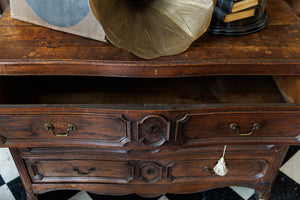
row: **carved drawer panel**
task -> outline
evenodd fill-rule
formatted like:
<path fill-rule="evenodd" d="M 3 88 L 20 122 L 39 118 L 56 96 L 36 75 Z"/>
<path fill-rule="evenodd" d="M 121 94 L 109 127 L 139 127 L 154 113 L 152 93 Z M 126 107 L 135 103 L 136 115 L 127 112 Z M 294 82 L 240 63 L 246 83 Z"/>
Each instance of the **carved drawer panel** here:
<path fill-rule="evenodd" d="M 212 168 L 214 167 L 219 160 L 205 160 L 207 159 L 199 160 L 195 159 L 195 160 L 184 161 L 176 163 L 174 163 L 168 167 L 167 172 L 168 170 L 168 180 L 173 182 L 176 181 L 196 181 L 200 178 L 222 178 L 215 175 Z M 228 179 L 236 178 L 257 179 L 264 177 L 269 169 L 270 165 L 263 159 L 250 159 L 245 160 L 239 159 L 232 159 L 228 158 L 230 159 L 226 159 L 226 164 L 228 169 L 228 173 L 226 176 L 222 177 L 223 180 Z"/>
<path fill-rule="evenodd" d="M 165 149 L 179 150 L 185 147 L 221 144 L 227 145 L 232 144 L 294 144 L 300 144 L 300 108 L 296 106 L 275 105 L 271 106 L 248 106 L 250 107 L 217 105 L 208 108 L 204 107 L 194 106 L 189 109 L 181 109 L 165 107 L 156 111 L 152 105 L 146 110 L 143 106 L 129 105 L 119 107 L 102 105 L 86 106 L 75 105 L 71 107 L 67 106 L 46 107 L 48 106 L 27 107 L 17 106 L 0 108 L 0 143 L 5 146 L 32 147 L 43 146 L 47 147 L 72 146 L 76 145 L 88 147 L 92 146 L 103 147 L 109 147 L 126 151 L 146 149 L 153 152 Z"/>
<path fill-rule="evenodd" d="M 115 183 L 128 183 L 133 180 L 134 174 L 134 167 L 129 163 L 125 161 L 116 161 L 82 160 L 25 160 L 31 177 L 33 182 L 92 182 Z"/>
<path fill-rule="evenodd" d="M 21 152 L 21 156 L 25 162 L 33 183 L 44 183 L 51 182 L 55 183 L 64 182 L 70 182 L 117 183 L 134 185 L 137 184 L 154 185 L 158 184 L 187 183 L 198 183 L 204 181 L 218 180 L 227 182 L 239 180 L 248 181 L 254 180 L 262 182 L 268 178 L 268 174 L 273 167 L 274 159 L 281 151 L 280 146 L 253 146 L 244 146 L 229 146 L 226 151 L 225 158 L 228 173 L 222 177 L 215 174 L 213 169 L 222 155 L 224 147 L 222 146 L 203 147 L 192 153 L 183 152 L 179 152 L 175 155 L 158 155 L 154 153 L 134 154 L 111 153 L 106 154 L 99 150 L 95 149 L 68 149 L 64 148 L 58 149 L 51 148 L 35 149 L 25 149 Z"/>
<path fill-rule="evenodd" d="M 27 145 L 33 145 L 40 142 L 61 144 L 68 143 L 79 144 L 84 142 L 82 141 L 90 140 L 97 141 L 98 145 L 113 146 L 122 146 L 131 141 L 131 122 L 124 119 L 121 114 L 95 114 L 91 113 L 73 114 L 60 114 L 59 112 L 54 114 L 46 114 L 42 113 L 10 114 L 6 114 L 0 115 L 0 133 L 3 143 L 7 141 L 16 143 L 26 142 Z"/>
<path fill-rule="evenodd" d="M 270 142 L 271 143 L 277 143 L 284 138 L 287 143 L 293 140 L 297 143 L 300 142 L 300 115 L 299 111 L 279 110 L 275 111 L 271 110 L 258 110 L 232 111 L 228 110 L 224 111 L 216 112 L 188 114 L 176 122 L 176 140 L 184 144 L 194 144 L 201 143 L 202 141 L 220 138 L 224 138 L 228 140 L 239 142 L 245 141 L 245 143 L 249 142 L 262 143 Z"/>
<path fill-rule="evenodd" d="M 137 137 L 139 142 L 145 144 L 143 145 L 156 146 L 160 146 L 166 142 L 169 141 L 170 137 L 170 124 L 172 124 L 165 119 L 165 118 L 159 115 L 151 115 L 144 117 L 144 118 L 141 122 L 137 122 Z"/>

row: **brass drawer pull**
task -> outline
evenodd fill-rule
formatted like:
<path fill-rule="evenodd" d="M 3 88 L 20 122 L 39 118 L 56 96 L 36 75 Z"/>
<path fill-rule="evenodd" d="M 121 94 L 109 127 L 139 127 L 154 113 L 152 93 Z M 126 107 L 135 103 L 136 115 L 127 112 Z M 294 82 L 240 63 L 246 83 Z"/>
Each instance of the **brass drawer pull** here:
<path fill-rule="evenodd" d="M 72 167 L 73 171 L 77 173 L 77 174 L 81 176 L 85 176 L 90 174 L 96 170 L 96 168 L 94 167 L 89 168 L 89 171 L 86 173 L 81 172 L 77 167 L 73 167 L 73 169 Z"/>
<path fill-rule="evenodd" d="M 66 137 L 71 133 L 69 132 L 77 129 L 77 127 L 75 125 L 71 124 L 68 125 L 66 133 L 62 134 L 59 134 L 55 133 L 54 128 L 55 127 L 51 124 L 45 124 L 44 127 L 46 130 L 52 131 L 53 134 L 58 137 Z"/>
<path fill-rule="evenodd" d="M 258 123 L 254 123 L 250 132 L 248 133 L 240 133 L 240 129 L 238 124 L 232 123 L 231 125 L 230 123 L 230 128 L 235 131 L 236 131 L 237 134 L 241 136 L 247 136 L 252 135 L 255 130 L 259 130 L 261 127 L 262 126 Z"/>

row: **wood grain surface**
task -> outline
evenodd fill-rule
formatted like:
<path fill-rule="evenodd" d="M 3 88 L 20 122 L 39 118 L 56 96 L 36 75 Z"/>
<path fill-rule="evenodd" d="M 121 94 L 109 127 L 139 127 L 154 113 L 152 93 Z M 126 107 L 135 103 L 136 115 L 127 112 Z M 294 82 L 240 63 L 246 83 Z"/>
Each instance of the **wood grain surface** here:
<path fill-rule="evenodd" d="M 114 109 L 113 106 L 105 108 L 99 105 L 89 106 L 72 105 L 68 106 L 22 106 L 1 106 L 0 119 L 0 133 L 3 138 L 3 147 L 72 147 L 76 146 L 87 147 L 95 147 L 113 151 L 118 150 L 126 152 L 145 150 L 151 152 L 170 150 L 175 153 L 181 149 L 192 147 L 198 147 L 221 144 L 221 145 L 258 144 L 299 144 L 300 138 L 299 126 L 300 108 L 296 106 L 288 105 L 270 104 L 269 106 L 247 105 L 247 107 L 236 104 L 234 106 L 214 105 L 195 106 L 193 109 L 178 109 L 167 110 L 165 107 L 160 110 L 155 110 L 150 107 L 143 109 L 135 105 L 128 105 L 122 109 Z M 69 136 L 63 137 L 56 137 L 49 131 L 44 128 L 44 123 L 52 123 L 54 127 L 58 127 L 59 134 L 64 132 L 68 124 L 73 124 L 78 126 L 76 130 L 72 131 Z M 150 140 L 146 143 L 139 138 L 154 135 L 151 131 L 151 126 L 155 126 L 164 131 L 162 137 L 168 136 L 168 141 L 162 140 L 162 143 Z M 123 123 L 123 128 L 107 128 L 114 125 L 114 120 L 103 122 L 100 117 L 104 115 L 118 115 L 123 116 L 124 120 L 117 120 Z M 250 131 L 254 123 L 258 123 L 262 126 L 259 130 L 255 130 L 252 135 L 246 136 L 241 136 L 234 130 L 229 127 L 233 123 L 238 124 L 242 133 L 246 133 Z M 153 119 L 150 124 L 142 122 L 147 117 L 152 117 Z M 145 125 L 145 131 L 137 129 L 137 124 Z M 165 118 L 166 124 L 161 124 L 161 118 Z M 101 132 L 104 126 L 109 132 Z M 96 120 L 90 121 L 97 118 L 101 119 L 95 124 Z M 165 128 L 170 123 L 170 128 L 166 130 Z M 133 125 L 130 130 L 129 124 Z M 162 134 L 159 130 L 158 134 Z"/>
<path fill-rule="evenodd" d="M 271 187 L 288 148 L 292 144 L 299 144 L 300 140 L 299 122 L 300 116 L 299 100 L 298 89 L 288 89 L 299 86 L 300 64 L 300 23 L 298 10 L 299 1 L 268 0 L 267 10 L 270 17 L 270 25 L 260 32 L 245 36 L 221 36 L 206 34 L 198 40 L 185 52 L 177 56 L 163 57 L 152 60 L 143 60 L 108 43 L 103 43 L 11 19 L 8 11 L 0 20 L 0 147 L 10 147 L 30 200 L 37 200 L 36 194 L 62 189 L 76 189 L 102 194 L 120 195 L 135 193 L 147 197 L 154 197 L 166 193 L 193 193 L 219 187 L 236 185 L 254 188 L 259 191 L 262 199 L 267 199 L 270 194 Z M 202 168 L 214 166 L 222 154 L 224 145 L 228 145 L 226 157 L 230 171 L 229 176 L 221 177 L 213 175 Z M 69 123 L 78 127 L 65 137 L 56 137 L 51 130 L 45 130 L 45 124 L 52 124 L 56 133 L 61 134 L 65 133 Z M 248 136 L 241 136 L 229 126 L 233 123 L 239 124 L 241 133 L 248 133 L 254 123 L 260 123 L 261 127 Z M 227 76 L 229 75 L 282 75 L 275 77 L 278 89 L 270 76 Z M 112 78 L 87 76 L 108 76 Z M 130 79 L 119 77 L 135 77 Z M 287 102 L 285 103 L 280 91 Z M 164 77 L 169 79 L 155 79 Z"/>
<path fill-rule="evenodd" d="M 267 28 L 257 33 L 245 36 L 223 36 L 207 34 L 195 41 L 187 51 L 177 56 L 164 57 L 152 60 L 144 60 L 137 57 L 108 43 L 99 42 L 51 30 L 41 27 L 11 19 L 7 11 L 0 21 L 0 75 L 76 75 L 99 76 L 142 77 L 180 77 L 206 75 L 233 75 L 248 74 L 252 75 L 271 74 L 300 74 L 300 41 L 300 21 L 297 13 L 287 2 L 280 0 L 269 0 L 267 7 L 271 22 Z M 293 2 L 296 8 L 300 1 Z"/>
<path fill-rule="evenodd" d="M 105 184 L 100 182 L 96 184 L 91 183 L 80 183 L 80 179 L 85 177 L 79 178 L 70 177 L 73 182 L 69 183 L 62 182 L 54 183 L 49 182 L 32 184 L 34 192 L 38 194 L 59 189 L 69 189 L 84 190 L 99 194 L 104 194 L 119 195 L 135 193 L 144 197 L 155 197 L 165 193 L 193 193 L 217 187 L 225 187 L 237 183 L 241 186 L 255 188 L 266 198 L 268 196 L 272 180 L 279 167 L 280 162 L 287 150 L 287 146 L 275 146 L 274 149 L 265 149 L 261 146 L 257 145 L 253 146 L 243 146 L 229 148 L 227 153 L 228 167 L 231 173 L 226 176 L 222 177 L 211 174 L 205 168 L 215 164 L 222 153 L 222 148 L 207 149 L 203 148 L 201 153 L 195 153 L 187 155 L 165 156 L 161 156 L 153 154 L 149 156 L 144 155 L 140 156 L 135 155 L 119 157 L 102 154 L 93 154 L 88 156 L 89 159 L 106 161 L 108 163 L 117 157 L 119 161 L 123 160 L 127 161 L 134 166 L 135 178 L 128 184 L 122 184 L 118 183 L 112 184 Z M 39 165 L 40 161 L 46 165 L 51 165 L 50 162 L 56 162 L 61 159 L 70 155 L 71 159 L 76 159 L 76 151 L 70 154 L 66 154 L 61 158 L 49 149 L 45 149 L 46 154 L 42 153 L 31 153 L 27 152 L 23 157 L 27 163 L 35 163 Z M 94 161 L 86 160 L 85 164 L 81 163 L 76 163 L 71 161 L 69 167 L 63 168 L 59 167 L 51 172 L 46 169 L 41 169 L 45 176 L 45 180 L 51 180 L 47 175 L 53 174 L 53 180 L 59 179 L 59 173 L 54 171 L 62 169 L 68 174 L 72 172 L 72 165 L 79 165 L 83 168 L 88 169 L 96 164 Z M 81 155 L 78 155 L 80 159 L 84 159 L 83 153 L 88 151 L 88 149 L 83 149 Z M 152 172 L 158 175 L 150 179 Z M 34 175 L 33 168 L 31 168 L 30 176 Z M 67 162 L 61 166 L 68 166 Z M 144 172 L 143 168 L 149 169 Z M 124 172 L 125 175 L 126 169 L 123 168 Z"/>

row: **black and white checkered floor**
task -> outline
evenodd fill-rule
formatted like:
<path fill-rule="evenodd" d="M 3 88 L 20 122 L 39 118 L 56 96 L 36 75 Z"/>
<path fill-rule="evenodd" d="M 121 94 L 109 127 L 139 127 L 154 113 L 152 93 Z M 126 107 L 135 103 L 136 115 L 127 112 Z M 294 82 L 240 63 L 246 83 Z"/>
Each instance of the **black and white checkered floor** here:
<path fill-rule="evenodd" d="M 287 155 L 273 186 L 271 200 L 300 200 L 300 146 L 291 146 Z M 0 200 L 25 200 L 26 198 L 25 191 L 18 173 L 8 149 L 4 148 L 0 149 Z M 154 198 L 161 200 L 255 200 L 257 197 L 253 189 L 237 187 L 231 187 L 229 188 L 222 188 L 194 194 L 184 195 L 177 195 L 167 194 L 159 198 Z M 116 197 L 91 194 L 83 191 L 54 191 L 56 192 L 51 192 L 38 196 L 39 200 L 145 200 L 147 199 L 132 195 L 122 196 Z"/>

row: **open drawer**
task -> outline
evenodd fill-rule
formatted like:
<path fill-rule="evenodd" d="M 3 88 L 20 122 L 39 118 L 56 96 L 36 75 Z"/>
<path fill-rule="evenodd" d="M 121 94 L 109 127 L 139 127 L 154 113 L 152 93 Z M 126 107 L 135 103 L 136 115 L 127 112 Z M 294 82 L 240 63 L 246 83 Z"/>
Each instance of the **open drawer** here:
<path fill-rule="evenodd" d="M 166 79 L 137 79 L 90 77 L 0 77 L 1 84 L 0 111 L 0 143 L 5 146 L 23 147 L 46 146 L 95 146 L 106 148 L 139 149 L 170 148 L 175 150 L 179 147 L 186 147 L 217 144 L 296 144 L 300 142 L 300 108 L 294 104 L 286 103 L 276 84 L 271 76 L 228 76 Z"/>

